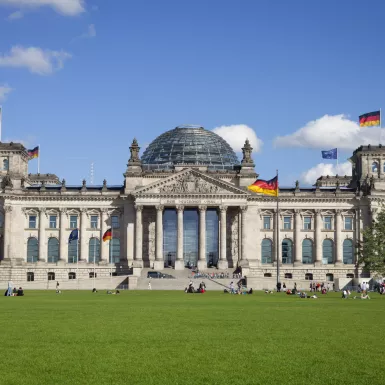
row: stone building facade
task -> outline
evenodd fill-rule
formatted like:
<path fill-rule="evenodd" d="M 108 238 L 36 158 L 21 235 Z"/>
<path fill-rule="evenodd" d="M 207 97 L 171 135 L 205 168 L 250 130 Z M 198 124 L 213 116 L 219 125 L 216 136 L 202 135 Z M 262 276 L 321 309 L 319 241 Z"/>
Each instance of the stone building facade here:
<path fill-rule="evenodd" d="M 362 228 L 371 224 L 385 196 L 385 150 L 380 146 L 361 146 L 351 155 L 352 177 L 321 176 L 313 187 L 306 187 L 280 188 L 278 212 L 276 199 L 251 192 L 246 188 L 258 177 L 251 155 L 252 147 L 247 140 L 243 148 L 243 159 L 239 162 L 233 150 L 224 140 L 212 132 L 196 126 L 182 126 L 166 132 L 153 141 L 140 159 L 138 142 L 134 139 L 130 148 L 130 156 L 121 186 L 109 186 L 105 180 L 101 186 L 68 186 L 53 174 L 28 175 L 28 153 L 20 143 L 0 143 L 1 190 L 0 200 L 0 281 L 11 279 L 19 282 L 57 280 L 64 281 L 77 278 L 108 277 L 112 274 L 140 274 L 143 268 L 163 269 L 168 268 L 179 270 L 194 266 L 203 271 L 213 267 L 220 269 L 240 269 L 250 277 L 275 277 L 279 262 L 281 278 L 331 280 L 338 278 L 354 278 L 366 273 L 356 263 L 355 246 L 361 239 Z M 68 243 L 69 235 L 74 228 L 79 228 L 79 241 Z M 103 233 L 112 228 L 112 241 L 102 242 Z"/>

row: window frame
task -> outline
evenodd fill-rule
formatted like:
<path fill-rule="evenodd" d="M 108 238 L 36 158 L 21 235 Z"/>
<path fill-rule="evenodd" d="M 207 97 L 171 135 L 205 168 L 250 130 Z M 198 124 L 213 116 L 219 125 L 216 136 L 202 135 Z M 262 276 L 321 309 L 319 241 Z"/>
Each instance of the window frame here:
<path fill-rule="evenodd" d="M 323 229 L 326 230 L 330 231 L 333 230 L 333 217 L 331 215 L 327 215 L 323 217 Z M 325 219 L 330 219 L 330 222 L 329 222 Z M 330 225 L 330 228 L 326 227 L 329 225 Z"/>
<path fill-rule="evenodd" d="M 351 231 L 353 231 L 353 216 L 345 216 L 344 219 L 344 230 Z M 350 220 L 350 227 L 352 228 L 347 228 L 347 223 L 346 221 L 347 219 Z"/>
<path fill-rule="evenodd" d="M 290 216 L 284 216 L 283 219 L 283 229 L 286 230 L 292 230 L 292 217 Z M 288 222 L 286 221 L 284 220 L 288 220 Z M 288 227 L 286 226 L 287 224 L 288 226 Z"/>
<path fill-rule="evenodd" d="M 263 218 L 263 229 L 266 230 L 271 230 L 271 215 L 264 215 Z M 268 227 L 265 226 L 268 225 Z M 267 222 L 268 220 L 268 224 Z"/>
<path fill-rule="evenodd" d="M 93 229 L 98 229 L 99 227 L 99 216 L 94 214 L 90 216 L 90 228 Z M 96 217 L 96 222 L 95 220 Z"/>
<path fill-rule="evenodd" d="M 36 229 L 37 227 L 37 215 L 35 214 L 30 214 L 28 218 L 28 228 L 31 229 Z M 33 223 L 33 219 L 32 221 L 31 218 L 35 218 L 34 222 L 34 226 L 31 227 L 31 223 Z"/>
<path fill-rule="evenodd" d="M 306 230 L 312 230 L 312 216 L 307 215 L 303 217 L 303 229 Z M 309 222 L 306 221 L 309 220 Z"/>
<path fill-rule="evenodd" d="M 119 215 L 111 215 L 111 227 L 112 229 L 116 229 L 120 228 L 120 224 Z M 116 223 L 114 222 L 114 218 L 116 218 Z"/>
<path fill-rule="evenodd" d="M 49 228 L 52 229 L 57 229 L 57 215 L 54 214 L 49 216 Z M 51 219 L 54 218 L 54 221 Z M 51 225 L 54 224 L 54 226 Z"/>
<path fill-rule="evenodd" d="M 76 214 L 72 214 L 74 215 L 70 215 L 69 227 L 70 229 L 74 229 L 78 228 L 78 220 L 79 216 Z M 73 222 L 73 218 L 76 218 L 75 226 L 73 226 L 74 220 Z"/>

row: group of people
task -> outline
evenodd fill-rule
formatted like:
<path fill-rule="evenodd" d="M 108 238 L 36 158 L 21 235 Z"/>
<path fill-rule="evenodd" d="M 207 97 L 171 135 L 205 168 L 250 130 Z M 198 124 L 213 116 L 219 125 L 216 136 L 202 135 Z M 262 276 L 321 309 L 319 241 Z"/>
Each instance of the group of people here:
<path fill-rule="evenodd" d="M 185 288 L 184 292 L 187 293 L 205 293 L 206 291 L 206 286 L 204 282 L 205 281 L 202 281 L 197 289 L 195 289 L 192 281 L 190 280 L 188 287 Z"/>
<path fill-rule="evenodd" d="M 379 284 L 379 290 L 378 290 L 381 295 L 385 295 L 385 281 Z"/>
<path fill-rule="evenodd" d="M 326 294 L 330 289 L 329 282 L 326 286 L 324 282 L 320 283 L 319 282 L 315 283 L 316 282 L 311 282 L 310 285 L 310 292 L 321 292 L 322 294 Z"/>
<path fill-rule="evenodd" d="M 229 279 L 231 274 L 228 273 L 230 272 L 201 272 L 198 270 L 194 271 L 193 270 L 191 277 L 194 279 L 206 278 L 209 279 Z M 242 278 L 242 275 L 239 273 L 233 273 L 232 276 L 233 279 L 237 279 Z"/>
<path fill-rule="evenodd" d="M 4 296 L 24 296 L 24 292 L 22 288 L 22 287 L 17 288 L 13 283 L 12 281 L 8 281 L 8 285 L 7 289 L 4 294 Z"/>

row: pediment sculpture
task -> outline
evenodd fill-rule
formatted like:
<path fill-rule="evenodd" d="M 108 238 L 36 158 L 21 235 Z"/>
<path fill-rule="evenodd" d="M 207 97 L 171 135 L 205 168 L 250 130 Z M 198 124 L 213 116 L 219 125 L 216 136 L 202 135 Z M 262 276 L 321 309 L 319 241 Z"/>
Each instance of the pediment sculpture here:
<path fill-rule="evenodd" d="M 191 174 L 187 174 L 178 180 L 173 184 L 166 185 L 159 188 L 159 193 L 211 193 L 211 194 L 220 192 L 220 187 L 204 180 Z"/>

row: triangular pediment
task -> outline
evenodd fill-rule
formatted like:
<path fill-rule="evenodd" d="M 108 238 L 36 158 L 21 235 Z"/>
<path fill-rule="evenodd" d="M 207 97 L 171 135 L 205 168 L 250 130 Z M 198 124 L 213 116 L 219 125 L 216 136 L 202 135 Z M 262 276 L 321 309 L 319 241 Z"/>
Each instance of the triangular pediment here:
<path fill-rule="evenodd" d="M 136 196 L 148 194 L 170 195 L 193 194 L 205 194 L 226 195 L 231 194 L 244 195 L 250 195 L 247 191 L 241 189 L 233 185 L 193 169 L 185 169 L 166 178 L 144 187 L 137 189 L 132 193 Z"/>

